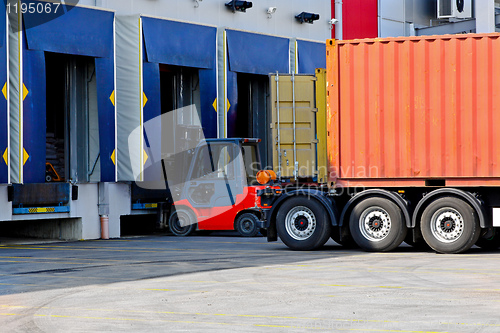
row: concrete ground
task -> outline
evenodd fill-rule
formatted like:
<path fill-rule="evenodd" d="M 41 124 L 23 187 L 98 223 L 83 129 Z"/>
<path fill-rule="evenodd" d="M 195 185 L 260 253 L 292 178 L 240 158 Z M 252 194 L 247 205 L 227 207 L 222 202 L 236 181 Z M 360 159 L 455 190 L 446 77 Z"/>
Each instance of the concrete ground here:
<path fill-rule="evenodd" d="M 367 253 L 356 250 L 345 250 L 331 241 L 322 250 L 311 252 L 296 252 L 288 250 L 281 242 L 269 243 L 263 237 L 245 238 L 225 234 L 221 235 L 180 238 L 169 236 L 152 236 L 103 241 L 34 244 L 0 243 L 0 331 L 7 332 L 253 332 L 355 331 L 364 332 L 500 332 L 500 252 L 494 253 L 474 249 L 463 255 L 441 255 L 430 252 L 422 252 L 403 246 L 391 253 Z"/>

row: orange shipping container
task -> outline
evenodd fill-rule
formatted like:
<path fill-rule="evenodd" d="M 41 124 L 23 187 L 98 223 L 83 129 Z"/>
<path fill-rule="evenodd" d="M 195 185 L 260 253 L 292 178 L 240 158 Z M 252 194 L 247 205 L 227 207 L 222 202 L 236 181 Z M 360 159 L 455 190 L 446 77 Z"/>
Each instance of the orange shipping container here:
<path fill-rule="evenodd" d="M 344 185 L 383 186 L 422 185 L 437 179 L 450 186 L 473 185 L 500 185 L 500 34 L 469 34 L 465 35 L 453 35 L 342 41 L 329 40 L 327 44 L 328 102 L 327 111 L 329 180 Z"/>

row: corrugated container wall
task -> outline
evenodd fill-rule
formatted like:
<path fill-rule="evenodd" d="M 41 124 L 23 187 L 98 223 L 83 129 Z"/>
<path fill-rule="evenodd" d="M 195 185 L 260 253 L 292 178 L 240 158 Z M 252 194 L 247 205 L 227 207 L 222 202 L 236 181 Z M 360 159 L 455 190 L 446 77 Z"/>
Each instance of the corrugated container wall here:
<path fill-rule="evenodd" d="M 367 185 L 401 185 L 403 179 L 408 184 L 419 185 L 418 180 L 439 178 L 459 180 L 500 177 L 500 34 L 472 34 L 423 37 L 395 38 L 327 42 L 329 155 L 330 181 L 344 180 L 351 184 L 365 180 Z"/>

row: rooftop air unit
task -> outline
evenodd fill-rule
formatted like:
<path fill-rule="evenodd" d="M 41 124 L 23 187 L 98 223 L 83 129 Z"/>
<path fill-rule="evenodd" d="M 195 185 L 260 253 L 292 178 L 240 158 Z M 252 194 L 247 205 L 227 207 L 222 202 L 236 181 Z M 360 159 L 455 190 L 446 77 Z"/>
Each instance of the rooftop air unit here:
<path fill-rule="evenodd" d="M 472 18 L 472 0 L 437 0 L 437 8 L 438 18 L 442 19 L 445 18 L 461 18 L 463 19 L 468 18 Z"/>

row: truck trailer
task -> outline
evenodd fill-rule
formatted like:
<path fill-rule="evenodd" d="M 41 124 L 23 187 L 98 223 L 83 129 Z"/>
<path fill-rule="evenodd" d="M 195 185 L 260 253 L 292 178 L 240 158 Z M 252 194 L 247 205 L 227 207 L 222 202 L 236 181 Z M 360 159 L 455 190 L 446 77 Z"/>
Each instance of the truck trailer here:
<path fill-rule="evenodd" d="M 280 238 L 291 250 L 312 250 L 321 247 L 331 237 L 344 246 L 357 245 L 367 251 L 391 251 L 404 241 L 416 247 L 429 247 L 440 253 L 463 253 L 475 244 L 483 248 L 496 249 L 500 246 L 500 79 L 500 34 L 465 34 L 451 35 L 367 39 L 359 40 L 327 40 L 327 69 L 316 69 L 316 76 L 270 74 L 272 119 L 271 125 L 273 140 L 271 148 L 273 165 L 282 190 L 264 189 L 258 193 L 267 207 L 263 224 L 270 242 Z"/>

